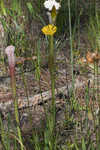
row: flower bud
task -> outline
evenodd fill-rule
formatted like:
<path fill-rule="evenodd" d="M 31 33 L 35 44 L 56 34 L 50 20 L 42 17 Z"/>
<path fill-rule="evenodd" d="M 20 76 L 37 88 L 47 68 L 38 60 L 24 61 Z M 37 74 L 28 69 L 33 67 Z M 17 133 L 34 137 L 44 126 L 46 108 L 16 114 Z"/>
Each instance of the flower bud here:
<path fill-rule="evenodd" d="M 11 45 L 9 46 L 5 49 L 5 52 L 8 57 L 9 68 L 10 67 L 14 67 L 15 65 L 15 54 L 14 56 L 15 47 Z"/>

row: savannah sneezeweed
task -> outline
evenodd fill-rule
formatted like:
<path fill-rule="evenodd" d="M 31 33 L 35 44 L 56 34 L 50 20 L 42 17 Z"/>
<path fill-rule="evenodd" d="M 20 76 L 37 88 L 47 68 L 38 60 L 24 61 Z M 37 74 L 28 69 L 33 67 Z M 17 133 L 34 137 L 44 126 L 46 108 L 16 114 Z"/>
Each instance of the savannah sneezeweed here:
<path fill-rule="evenodd" d="M 55 108 L 55 91 L 54 93 L 55 89 L 55 84 L 54 69 L 54 50 L 53 39 L 53 35 L 56 33 L 57 27 L 51 24 L 48 25 L 43 27 L 42 30 L 42 31 L 44 34 L 49 36 L 49 68 L 51 79 L 51 83 L 52 97 L 52 107 Z"/>
<path fill-rule="evenodd" d="M 52 36 L 56 33 L 57 29 L 57 27 L 51 24 L 50 24 L 46 26 L 45 25 L 42 29 L 42 32 L 46 35 Z"/>
<path fill-rule="evenodd" d="M 49 14 L 51 18 L 51 23 L 50 20 L 49 21 L 50 24 L 43 27 L 42 29 L 43 35 L 44 33 L 47 37 L 48 35 L 49 43 L 49 68 L 51 80 L 51 90 L 52 98 L 51 113 L 51 118 L 49 118 L 49 122 L 51 121 L 52 126 L 51 133 L 53 138 L 55 128 L 55 124 L 56 112 L 55 94 L 55 73 L 54 58 L 54 45 L 53 41 L 54 43 L 53 37 L 54 39 L 54 34 L 56 33 L 57 29 L 58 28 L 54 25 L 56 20 L 57 12 L 57 11 L 60 7 L 60 3 L 59 3 L 54 0 L 48 0 L 44 2 L 44 7 L 49 10 Z M 53 143 L 52 146 L 54 146 Z M 54 140 L 53 141 L 54 143 Z"/>
<path fill-rule="evenodd" d="M 51 24 L 50 24 L 46 26 L 45 25 L 42 29 L 42 32 L 46 35 L 48 35 L 49 41 L 49 57 L 48 55 L 49 62 L 48 67 L 49 65 L 49 69 L 51 80 L 51 87 L 52 101 L 51 110 L 50 108 L 51 112 L 51 116 L 48 121 L 49 122 L 51 122 L 52 126 L 51 124 L 52 128 L 51 131 L 49 135 L 53 133 L 52 138 L 54 138 L 54 136 L 53 136 L 54 134 L 55 126 L 56 110 L 55 95 L 55 78 L 54 71 L 55 73 L 54 69 L 55 71 L 54 62 L 54 48 L 53 41 L 54 43 L 53 38 L 54 38 L 53 36 L 55 33 L 57 29 L 57 27 Z M 52 146 L 55 144 L 51 144 Z M 54 140 L 53 141 L 54 143 Z"/>
<path fill-rule="evenodd" d="M 15 71 L 15 54 L 14 56 L 15 47 L 11 45 L 9 46 L 5 49 L 5 52 L 8 58 L 9 69 L 10 73 L 11 81 L 11 85 L 13 97 L 14 102 L 15 116 L 16 121 L 17 125 L 17 130 L 19 139 L 21 143 L 21 150 L 25 149 L 24 148 L 23 143 L 22 145 L 22 140 L 21 133 L 19 125 L 19 120 L 18 107 L 18 103 L 16 95 L 16 86 Z"/>

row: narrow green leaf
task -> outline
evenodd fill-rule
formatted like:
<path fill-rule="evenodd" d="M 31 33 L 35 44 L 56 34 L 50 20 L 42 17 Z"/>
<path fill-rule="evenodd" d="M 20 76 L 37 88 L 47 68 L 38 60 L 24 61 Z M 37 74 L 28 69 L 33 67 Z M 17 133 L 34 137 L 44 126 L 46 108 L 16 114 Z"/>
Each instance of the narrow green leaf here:
<path fill-rule="evenodd" d="M 6 9 L 4 3 L 4 1 L 2 0 L 1 1 L 0 5 L 1 3 L 1 10 L 4 16 L 7 16 Z"/>
<path fill-rule="evenodd" d="M 26 3 L 26 4 L 31 14 L 35 14 L 32 4 L 29 2 Z"/>
<path fill-rule="evenodd" d="M 85 142 L 83 137 L 82 139 L 82 150 L 86 150 L 86 147 Z"/>

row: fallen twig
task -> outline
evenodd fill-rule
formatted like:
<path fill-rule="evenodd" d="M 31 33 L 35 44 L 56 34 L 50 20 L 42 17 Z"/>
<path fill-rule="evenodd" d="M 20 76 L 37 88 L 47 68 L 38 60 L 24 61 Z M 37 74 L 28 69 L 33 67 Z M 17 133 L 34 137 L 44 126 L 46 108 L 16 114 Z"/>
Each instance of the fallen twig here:
<path fill-rule="evenodd" d="M 42 102 L 44 102 L 51 99 L 51 91 L 49 90 L 50 91 L 46 91 L 40 94 L 35 95 L 30 97 L 29 97 L 28 101 L 26 97 L 22 99 L 23 98 L 18 98 L 18 106 L 20 110 L 22 108 L 34 106 L 40 104 Z M 7 112 L 7 108 L 9 110 L 13 110 L 14 108 L 12 107 L 13 103 L 13 99 L 12 98 L 6 101 L 5 98 L 5 96 L 3 101 L 3 97 L 2 100 L 1 102 L 0 100 L 0 107 L 1 111 L 6 110 Z M 70 82 L 69 84 L 60 88 L 56 89 L 55 90 L 55 96 L 56 96 L 61 93 L 67 96 L 69 91 L 72 87 L 72 85 Z M 85 81 L 81 81 L 81 82 L 76 79 L 75 84 L 75 89 L 78 88 L 82 87 L 86 85 L 86 82 Z"/>

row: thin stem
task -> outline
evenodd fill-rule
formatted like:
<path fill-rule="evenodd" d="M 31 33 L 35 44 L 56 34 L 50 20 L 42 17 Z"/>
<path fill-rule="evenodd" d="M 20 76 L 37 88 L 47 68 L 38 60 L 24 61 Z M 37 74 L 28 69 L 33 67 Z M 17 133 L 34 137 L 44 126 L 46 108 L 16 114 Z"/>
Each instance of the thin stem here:
<path fill-rule="evenodd" d="M 74 89 L 74 80 L 73 67 L 73 53 L 72 40 L 72 34 L 71 21 L 71 15 L 70 4 L 70 0 L 68 0 L 68 4 L 69 14 L 69 25 L 70 39 L 70 43 L 71 57 L 71 63 L 72 69 L 71 67 L 72 71 L 72 92 Z"/>
<path fill-rule="evenodd" d="M 19 123 L 20 125 L 19 119 L 18 106 L 18 100 L 16 94 L 16 86 L 15 73 L 14 67 L 10 67 L 11 83 L 12 91 L 14 103 L 15 115 L 15 117 L 17 125 L 17 129 L 18 135 L 20 142 L 22 143 L 21 131 L 20 130 Z M 24 150 L 23 145 L 21 144 L 21 150 Z"/>
<path fill-rule="evenodd" d="M 99 87 L 98 74 L 98 60 L 96 63 L 96 87 L 97 89 L 96 90 L 97 94 L 96 92 L 97 96 L 96 94 L 98 103 L 99 106 L 99 110 L 98 119 L 99 122 L 97 134 L 97 141 L 98 149 L 100 149 L 100 104 L 99 93 L 99 89 L 98 91 Z"/>
<path fill-rule="evenodd" d="M 53 40 L 53 36 L 50 36 L 50 47 L 49 60 L 49 65 L 51 80 L 51 86 L 52 100 L 52 105 L 55 111 L 55 81 L 54 68 L 55 68 L 54 65 L 54 53 Z"/>
<path fill-rule="evenodd" d="M 53 39 L 53 35 L 49 37 L 49 41 L 50 39 L 49 44 L 50 48 L 49 55 L 49 68 L 51 80 L 51 88 L 52 100 L 51 111 L 51 115 L 53 123 L 52 133 L 51 133 L 53 137 L 52 143 L 53 141 L 52 145 L 54 145 L 55 137 L 54 133 L 56 132 L 54 132 L 55 128 L 55 124 L 56 114 L 56 110 L 55 95 L 55 79 L 54 68 L 55 70 L 54 61 L 54 50 Z"/>

